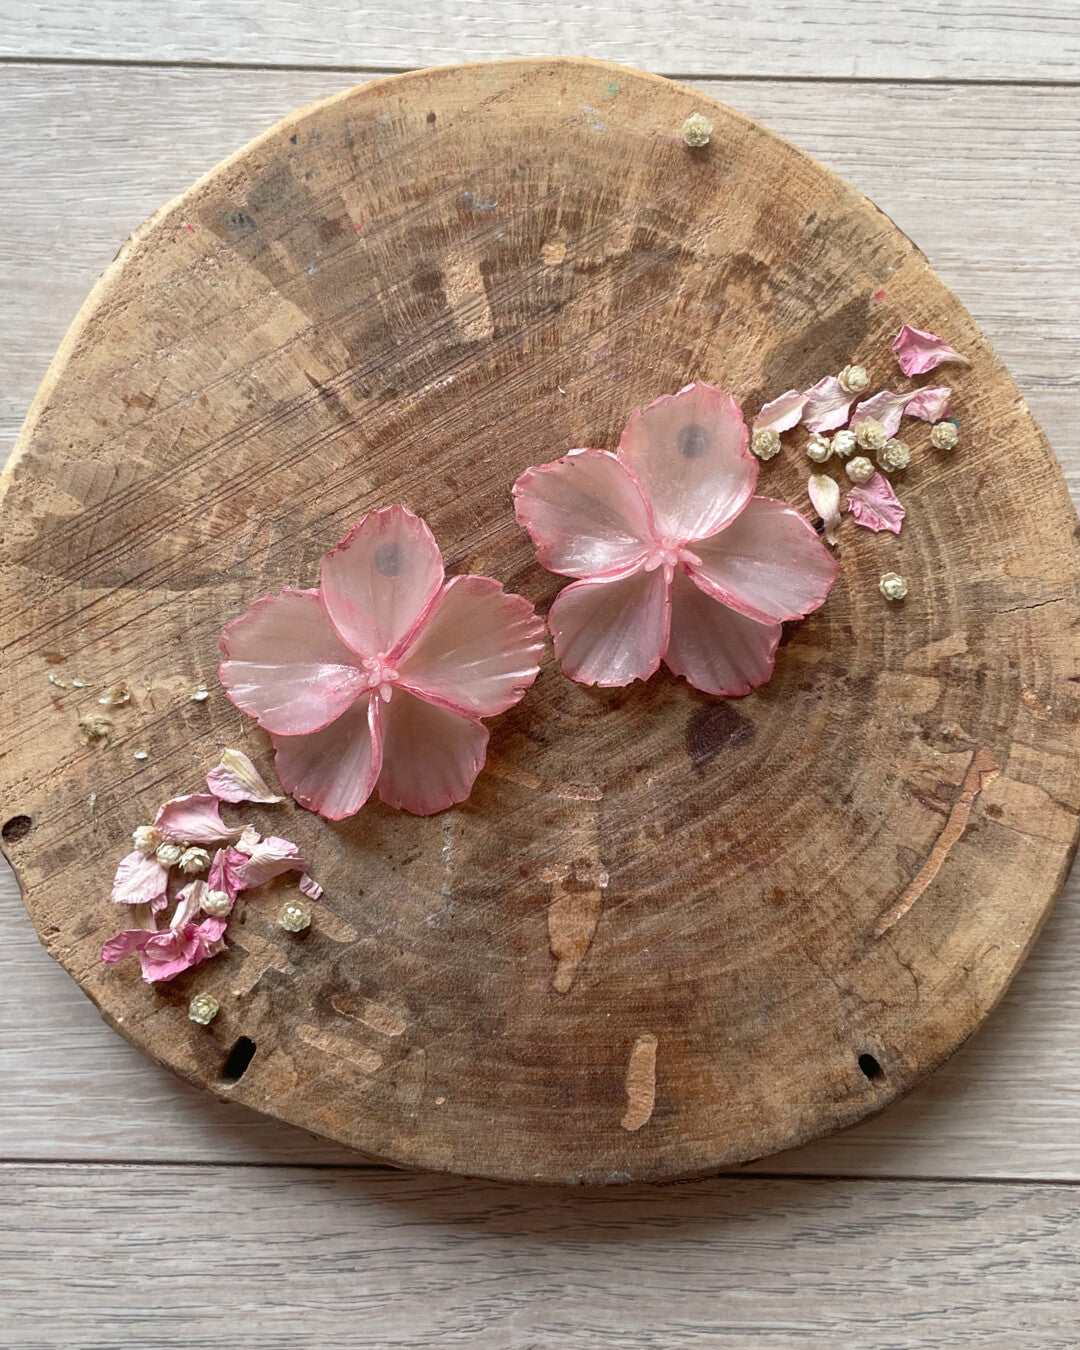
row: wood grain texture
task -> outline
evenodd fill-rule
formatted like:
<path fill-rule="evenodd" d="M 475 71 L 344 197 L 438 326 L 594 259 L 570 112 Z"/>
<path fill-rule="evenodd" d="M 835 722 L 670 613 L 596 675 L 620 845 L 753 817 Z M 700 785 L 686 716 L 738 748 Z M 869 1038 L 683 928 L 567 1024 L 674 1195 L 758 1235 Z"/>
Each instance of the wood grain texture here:
<path fill-rule="evenodd" d="M 562 1193 L 352 1170 L 34 1167 L 0 1170 L 0 1280 L 6 1345 L 16 1350 L 100 1350 L 126 1344 L 145 1350 L 233 1350 L 238 1345 L 380 1350 L 469 1345 L 487 1350 L 675 1350 L 682 1347 L 860 1350 L 1074 1350 L 1080 1225 L 1075 1187 L 770 1180 L 713 1181 L 691 1187 Z"/>
<path fill-rule="evenodd" d="M 748 0 L 666 0 L 662 8 L 641 0 L 585 6 L 565 0 L 538 6 L 523 0 L 457 0 L 456 4 L 433 6 L 419 0 L 379 1 L 359 7 L 346 0 L 321 0 L 316 4 L 273 0 L 254 6 L 246 0 L 104 0 L 92 7 L 73 7 L 68 0 L 4 0 L 0 5 L 0 54 L 136 61 L 205 61 L 397 69 L 454 62 L 528 56 L 591 56 L 671 74 L 929 79 L 1076 80 L 1080 75 L 1080 24 L 1072 0 L 953 0 L 945 13 L 930 0 L 910 0 L 900 9 L 881 0 L 838 0 L 826 6 L 800 0 L 764 5 Z"/>
<path fill-rule="evenodd" d="M 917 252 L 864 201 L 791 148 L 720 107 L 708 155 L 690 156 L 676 132 L 698 95 L 612 67 L 551 63 L 428 73 L 359 91 L 291 120 L 156 217 L 125 250 L 71 336 L 31 415 L 6 494 L 8 689 L 28 718 L 3 758 L 9 808 L 35 822 L 10 848 L 44 941 L 131 1040 L 209 1089 L 394 1161 L 528 1179 L 614 1180 L 708 1172 L 859 1119 L 919 1080 L 979 1024 L 1031 943 L 1071 858 L 1076 826 L 1075 520 L 1046 446 L 999 361 Z M 82 867 L 106 874 L 136 816 L 235 733 L 232 710 L 212 699 L 208 726 L 176 700 L 204 668 L 222 617 L 259 590 L 304 577 L 345 520 L 401 496 L 429 518 L 460 568 L 494 571 L 542 601 L 555 592 L 497 510 L 499 485 L 542 457 L 565 419 L 566 443 L 610 444 L 627 407 L 698 373 L 755 400 L 853 358 L 885 373 L 886 335 L 914 313 L 970 350 L 976 367 L 958 378 L 968 454 L 912 473 L 908 503 L 928 520 L 890 554 L 915 581 L 902 623 L 888 617 L 873 584 L 883 565 L 868 543 L 850 540 L 837 593 L 820 621 L 799 627 L 771 686 L 733 709 L 668 682 L 597 698 L 551 674 L 493 744 L 494 772 L 462 813 L 420 823 L 373 809 L 336 830 L 299 819 L 288 826 L 321 864 L 331 901 L 299 957 L 251 906 L 232 955 L 160 992 L 95 962 L 113 919 L 86 911 Z M 544 902 L 531 879 L 559 866 L 582 812 L 605 796 L 598 827 L 613 913 L 572 990 L 552 993 Z M 110 750 L 63 749 L 66 707 L 42 681 L 44 652 L 98 684 L 144 672 L 148 684 Z M 924 901 L 882 940 L 871 932 L 928 849 L 981 752 L 1002 765 Z M 409 1024 L 390 1048 L 336 1018 L 333 994 L 376 998 Z M 194 987 L 209 987 L 226 1005 L 208 1034 L 193 1034 L 183 1010 Z M 656 1109 L 644 1113 L 641 1069 L 626 1062 L 650 1037 L 656 1039 Z M 260 1049 L 240 1083 L 221 1078 L 227 1047 L 242 1033 Z M 805 471 L 789 460 L 766 481 L 793 498 Z M 817 829 L 790 829 L 790 810 L 797 784 Z M 562 792 L 586 763 L 601 770 L 592 794 Z M 978 469 L 995 487 L 975 509 L 964 482 Z M 148 772 L 124 767 L 136 741 L 153 749 Z M 1002 443 L 1027 473 L 998 474 Z M 483 292 L 452 284 L 466 263 Z"/>

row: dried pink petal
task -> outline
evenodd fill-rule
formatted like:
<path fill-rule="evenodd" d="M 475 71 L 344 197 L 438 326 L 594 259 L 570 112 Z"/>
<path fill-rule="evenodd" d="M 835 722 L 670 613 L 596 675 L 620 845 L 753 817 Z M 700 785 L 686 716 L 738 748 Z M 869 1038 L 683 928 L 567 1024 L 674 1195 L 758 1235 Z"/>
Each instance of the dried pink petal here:
<path fill-rule="evenodd" d="M 761 624 L 709 597 L 684 572 L 675 572 L 672 583 L 670 637 L 663 660 L 672 672 L 687 679 L 695 688 L 717 696 L 740 697 L 768 681 L 773 671 L 776 653 L 782 631 L 782 624 Z"/>
<path fill-rule="evenodd" d="M 555 572 L 576 577 L 614 576 L 641 562 L 652 547 L 652 515 L 637 477 L 614 455 L 601 450 L 580 449 L 550 463 L 526 470 L 516 481 L 513 488 L 516 519 L 531 534 L 540 564 Z"/>
<path fill-rule="evenodd" d="M 207 917 L 197 924 L 190 923 L 155 934 L 140 949 L 140 961 L 143 979 L 149 983 L 167 981 L 225 949 L 221 940 L 227 921 L 221 918 Z"/>
<path fill-rule="evenodd" d="M 384 745 L 383 769 L 378 780 L 378 793 L 383 803 L 420 815 L 431 815 L 467 798 L 485 759 L 489 731 L 481 722 L 415 697 L 401 688 L 381 710 Z"/>
<path fill-rule="evenodd" d="M 872 478 L 864 485 L 852 487 L 848 493 L 846 504 L 856 523 L 875 532 L 887 530 L 899 535 L 906 512 L 897 498 L 888 480 L 880 473 L 875 472 Z"/>
<path fill-rule="evenodd" d="M 758 462 L 749 450 L 749 433 L 736 400 L 715 386 L 697 382 L 632 413 L 622 433 L 617 457 L 635 473 L 651 506 L 655 529 L 661 538 L 699 539 L 716 533 L 734 518 L 753 494 L 759 470 Z"/>
<path fill-rule="evenodd" d="M 172 800 L 163 805 L 154 820 L 154 827 L 164 839 L 175 842 L 202 844 L 216 843 L 237 838 L 240 832 L 239 828 L 229 827 L 221 820 L 219 799 L 209 794 L 188 794 Z"/>
<path fill-rule="evenodd" d="M 752 424 L 752 432 L 763 430 L 774 430 L 779 433 L 795 427 L 802 418 L 808 396 L 807 392 L 790 390 L 763 406 Z"/>
<path fill-rule="evenodd" d="M 640 571 L 624 579 L 575 582 L 561 591 L 552 605 L 548 620 L 553 636 L 555 652 L 567 676 L 582 683 L 607 687 L 626 685 L 636 679 L 647 679 L 657 670 L 669 635 L 669 581 L 660 567 L 650 571 Z"/>
<path fill-rule="evenodd" d="M 212 793 L 221 800 L 233 803 L 248 801 L 274 805 L 285 800 L 284 796 L 273 794 L 248 756 L 239 750 L 226 748 L 222 753 L 220 763 L 206 774 L 206 783 Z"/>
<path fill-rule="evenodd" d="M 812 474 L 808 481 L 808 494 L 811 504 L 824 523 L 824 537 L 831 546 L 837 544 L 837 532 L 840 522 L 840 486 L 831 476 L 823 474 Z"/>
<path fill-rule="evenodd" d="M 803 421 L 809 431 L 821 433 L 841 427 L 847 422 L 849 409 L 857 394 L 844 389 L 837 377 L 831 375 L 825 377 L 806 392 Z"/>
<path fill-rule="evenodd" d="M 948 417 L 952 409 L 952 390 L 948 387 L 924 387 L 915 392 L 909 400 L 906 407 L 907 414 L 930 423 L 936 423 Z"/>
<path fill-rule="evenodd" d="M 244 887 L 241 875 L 241 868 L 248 862 L 248 854 L 230 846 L 218 850 L 213 859 L 206 880 L 206 884 L 209 890 L 225 892 L 233 902 Z"/>
<path fill-rule="evenodd" d="M 896 353 L 899 366 L 905 375 L 911 376 L 925 373 L 946 362 L 959 362 L 970 367 L 971 361 L 934 334 L 904 324 L 892 344 L 892 350 Z"/>
<path fill-rule="evenodd" d="M 114 902 L 133 905 L 148 904 L 156 911 L 165 907 L 169 872 L 154 856 L 148 856 L 137 850 L 125 856 L 118 865 L 110 897 Z"/>
<path fill-rule="evenodd" d="M 317 902 L 323 895 L 323 887 L 305 871 L 298 880 L 298 887 L 301 892 L 310 899 Z"/>
<path fill-rule="evenodd" d="M 257 843 L 250 855 L 239 869 L 238 874 L 242 890 L 258 886 L 288 871 L 306 871 L 307 862 L 299 856 L 298 846 L 293 842 L 274 836 L 268 836 Z"/>
<path fill-rule="evenodd" d="M 861 424 L 869 419 L 876 421 L 883 427 L 887 438 L 894 437 L 899 429 L 904 410 L 915 395 L 912 391 L 898 394 L 888 390 L 884 390 L 857 404 L 849 424 L 851 430 L 856 431 Z"/>
<path fill-rule="evenodd" d="M 684 563 L 684 570 L 707 595 L 759 622 L 769 624 L 803 617 L 823 604 L 839 570 L 835 561 L 822 547 L 815 531 L 796 510 L 782 502 L 764 497 L 754 497 L 727 528 L 711 539 L 694 542 L 694 552 L 701 561 Z"/>
<path fill-rule="evenodd" d="M 400 686 L 432 702 L 475 718 L 497 715 L 517 703 L 535 679 L 544 648 L 544 626 L 530 603 L 521 596 L 505 592 L 499 582 L 487 577 L 468 575 L 452 578 L 439 594 L 415 640 L 396 662 Z"/>

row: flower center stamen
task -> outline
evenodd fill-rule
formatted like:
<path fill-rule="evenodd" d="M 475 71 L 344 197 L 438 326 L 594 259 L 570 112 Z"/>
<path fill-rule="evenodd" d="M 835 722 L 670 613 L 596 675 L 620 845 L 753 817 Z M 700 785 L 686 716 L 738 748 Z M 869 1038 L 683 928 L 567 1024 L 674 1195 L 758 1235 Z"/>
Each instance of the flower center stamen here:
<path fill-rule="evenodd" d="M 383 702 L 389 702 L 393 691 L 393 685 L 399 678 L 399 671 L 387 663 L 384 657 L 377 656 L 363 659 L 361 664 L 365 674 L 365 689 L 376 690 Z"/>
<path fill-rule="evenodd" d="M 700 558 L 679 541 L 671 540 L 660 540 L 655 544 L 644 565 L 644 570 L 650 572 L 663 567 L 666 581 L 671 582 L 676 567 L 680 564 L 700 564 Z"/>

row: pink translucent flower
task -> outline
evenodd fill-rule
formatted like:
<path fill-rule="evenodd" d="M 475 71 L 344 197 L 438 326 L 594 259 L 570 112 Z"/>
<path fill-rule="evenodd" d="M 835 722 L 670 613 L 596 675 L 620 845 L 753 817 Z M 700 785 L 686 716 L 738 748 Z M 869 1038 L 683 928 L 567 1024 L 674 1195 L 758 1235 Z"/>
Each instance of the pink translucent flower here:
<path fill-rule="evenodd" d="M 468 575 L 445 580 L 441 553 L 426 523 L 400 505 L 371 512 L 323 560 L 319 590 L 290 590 L 258 600 L 222 631 L 220 678 L 231 700 L 272 734 L 280 783 L 301 805 L 337 820 L 356 813 L 376 788 L 384 803 L 426 816 L 466 799 L 485 760 L 488 732 L 480 720 L 511 708 L 536 678 L 543 647 L 543 626 L 529 603 L 488 577 Z"/>
<path fill-rule="evenodd" d="M 801 618 L 824 603 L 838 567 L 803 516 L 782 502 L 754 495 L 759 463 L 748 450 L 748 432 L 736 400 L 713 386 L 698 382 L 631 414 L 616 454 L 586 448 L 521 474 L 514 488 L 517 519 L 530 533 L 544 567 L 579 579 L 559 593 L 548 616 L 557 655 L 567 676 L 586 684 L 616 686 L 652 676 L 661 661 L 700 690 L 717 695 L 743 695 L 770 678 L 783 620 Z"/>
<path fill-rule="evenodd" d="M 150 929 L 132 929 L 121 932 L 104 945 L 101 959 L 107 963 L 115 963 L 134 953 L 139 953 L 143 979 L 150 983 L 166 981 L 225 949 L 222 937 L 228 920 L 222 918 L 204 918 L 199 922 L 193 922 L 198 909 L 196 887 L 193 883 L 178 894 L 176 907 L 169 927 L 161 932 Z"/>

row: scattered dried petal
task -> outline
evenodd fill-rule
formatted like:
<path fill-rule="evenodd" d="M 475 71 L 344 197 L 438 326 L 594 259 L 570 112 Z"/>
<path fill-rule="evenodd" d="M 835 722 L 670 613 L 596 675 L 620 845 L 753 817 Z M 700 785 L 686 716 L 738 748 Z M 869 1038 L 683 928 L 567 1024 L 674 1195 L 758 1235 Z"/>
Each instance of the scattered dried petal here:
<path fill-rule="evenodd" d="M 317 902 L 323 896 L 323 887 L 306 872 L 304 872 L 299 879 L 298 886 L 300 891 L 310 899 Z"/>
<path fill-rule="evenodd" d="M 846 459 L 852 455 L 856 449 L 858 444 L 855 433 L 847 429 L 836 431 L 831 440 L 831 447 L 833 454 L 842 459 Z"/>
<path fill-rule="evenodd" d="M 269 804 L 283 802 L 285 798 L 272 792 L 248 756 L 242 752 L 234 749 L 224 749 L 222 753 L 220 763 L 206 775 L 206 783 L 212 793 L 221 800 L 233 803 L 248 801 Z"/>
<path fill-rule="evenodd" d="M 242 889 L 258 886 L 288 871 L 306 872 L 307 862 L 299 856 L 298 846 L 290 841 L 273 836 L 269 836 L 254 845 L 247 860 L 238 870 L 238 876 Z"/>
<path fill-rule="evenodd" d="M 895 436 L 899 428 L 904 410 L 914 395 L 911 391 L 897 394 L 885 389 L 857 405 L 851 419 L 850 429 L 858 434 L 861 427 L 870 419 L 881 425 L 887 438 Z M 863 445 L 863 448 L 875 449 L 879 447 Z"/>
<path fill-rule="evenodd" d="M 877 455 L 877 461 L 880 468 L 885 472 L 892 472 L 901 471 L 907 468 L 910 462 L 910 448 L 906 443 L 894 437 L 889 439 Z"/>
<path fill-rule="evenodd" d="M 836 376 L 827 376 L 807 391 L 803 417 L 804 423 L 809 431 L 826 432 L 843 426 L 847 421 L 849 408 L 855 397 L 854 393 L 845 390 Z"/>
<path fill-rule="evenodd" d="M 99 704 L 109 707 L 119 707 L 131 702 L 131 691 L 126 682 L 121 682 L 105 692 L 98 700 Z"/>
<path fill-rule="evenodd" d="M 277 920 L 278 925 L 287 931 L 296 933 L 307 929 L 311 923 L 311 907 L 303 900 L 290 900 L 283 905 Z"/>
<path fill-rule="evenodd" d="M 771 429 L 779 433 L 790 429 L 797 425 L 802 418 L 807 399 L 807 393 L 794 390 L 789 390 L 763 406 L 752 425 L 752 432 Z"/>
<path fill-rule="evenodd" d="M 694 113 L 687 117 L 682 128 L 682 136 L 685 143 L 692 148 L 702 148 L 708 144 L 713 130 L 713 126 L 709 119 L 700 113 Z"/>
<path fill-rule="evenodd" d="M 959 437 L 959 432 L 956 424 L 950 421 L 942 421 L 933 426 L 930 436 L 931 443 L 934 448 L 941 450 L 952 450 L 957 444 Z"/>
<path fill-rule="evenodd" d="M 218 798 L 208 794 L 188 794 L 169 801 L 160 809 L 153 823 L 164 838 L 189 844 L 210 844 L 235 839 L 241 830 L 225 825 L 221 818 Z"/>
<path fill-rule="evenodd" d="M 846 504 L 856 523 L 875 532 L 887 530 L 899 535 L 906 512 L 896 497 L 890 484 L 880 473 L 875 473 L 864 486 L 856 486 L 849 491 Z"/>
<path fill-rule="evenodd" d="M 823 474 L 812 474 L 808 481 L 808 493 L 811 504 L 824 523 L 824 537 L 831 546 L 837 543 L 837 529 L 840 523 L 840 489 L 838 483 L 830 476 Z"/>
<path fill-rule="evenodd" d="M 874 467 L 870 460 L 863 456 L 857 456 L 848 461 L 845 467 L 848 477 L 856 484 L 868 483 L 875 473 Z"/>
<path fill-rule="evenodd" d="M 137 850 L 124 857 L 118 865 L 110 897 L 115 903 L 132 904 L 149 904 L 153 910 L 159 910 L 165 906 L 169 871 L 155 858 Z"/>
<path fill-rule="evenodd" d="M 908 401 L 906 408 L 906 414 L 927 422 L 935 423 L 949 416 L 952 408 L 952 390 L 948 387 L 939 386 L 922 388 L 915 392 Z"/>
<path fill-rule="evenodd" d="M 858 393 L 864 391 L 868 386 L 870 381 L 868 372 L 862 365 L 848 365 L 841 370 L 837 378 L 843 389 L 851 393 Z"/>
<path fill-rule="evenodd" d="M 807 455 L 814 463 L 824 463 L 829 459 L 832 453 L 832 446 L 829 438 L 819 433 L 813 432 L 807 441 L 806 450 Z"/>
<path fill-rule="evenodd" d="M 889 572 L 882 575 L 879 584 L 879 589 L 884 597 L 891 601 L 902 601 L 908 593 L 908 586 L 906 580 L 896 572 Z"/>
<path fill-rule="evenodd" d="M 103 716 L 96 714 L 89 714 L 79 720 L 79 737 L 83 744 L 89 745 L 102 741 L 109 741 L 112 728 L 112 722 Z"/>
<path fill-rule="evenodd" d="M 216 1016 L 220 1008 L 218 1000 L 208 993 L 201 992 L 194 995 L 189 1003 L 188 1018 L 199 1025 L 208 1025 Z"/>
<path fill-rule="evenodd" d="M 971 361 L 935 335 L 904 324 L 892 344 L 892 350 L 896 353 L 899 366 L 905 375 L 911 376 L 925 373 L 946 362 L 959 362 L 967 366 L 971 366 Z"/>
<path fill-rule="evenodd" d="M 766 461 L 778 454 L 781 448 L 780 434 L 773 428 L 763 428 L 754 431 L 751 438 L 751 450 L 761 461 Z"/>

